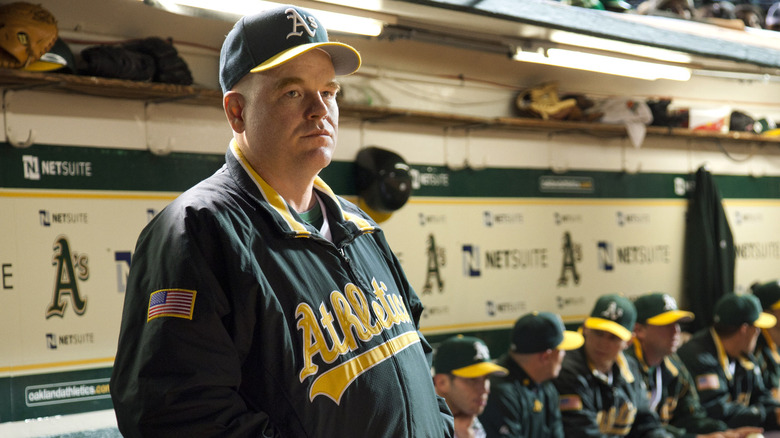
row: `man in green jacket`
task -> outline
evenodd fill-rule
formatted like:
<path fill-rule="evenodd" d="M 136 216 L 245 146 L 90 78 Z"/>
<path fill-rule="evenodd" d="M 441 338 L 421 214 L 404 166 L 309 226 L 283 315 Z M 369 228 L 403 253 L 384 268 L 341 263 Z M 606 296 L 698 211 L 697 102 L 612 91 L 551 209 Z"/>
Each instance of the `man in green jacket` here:
<path fill-rule="evenodd" d="M 561 373 L 554 383 L 560 395 L 559 404 L 562 414 L 565 436 L 569 438 L 582 437 L 615 438 L 619 437 L 668 438 L 673 437 L 664 428 L 654 411 L 650 409 L 646 386 L 642 380 L 635 360 L 622 354 L 632 337 L 632 332 L 636 319 L 636 311 L 632 302 L 623 296 L 612 294 L 600 296 L 590 315 L 583 323 L 584 345 L 579 349 L 568 353 L 564 359 Z"/>
<path fill-rule="evenodd" d="M 533 312 L 520 317 L 513 327 L 509 351 L 496 362 L 510 371 L 506 376 L 491 376 L 491 394 L 480 420 L 485 428 L 488 438 L 499 437 L 526 438 L 544 437 L 549 438 L 563 438 L 564 434 L 560 411 L 558 406 L 559 395 L 551 380 L 559 374 L 566 351 L 578 348 L 583 344 L 582 334 L 566 330 L 560 316 L 549 312 Z"/>
<path fill-rule="evenodd" d="M 124 437 L 306 437 L 439 438 L 453 435 L 453 418 L 443 399 L 436 396 L 430 374 L 432 348 L 418 330 L 423 307 L 377 223 L 353 204 L 336 195 L 318 175 L 331 161 L 337 143 L 339 77 L 358 70 L 361 58 L 353 47 L 329 40 L 325 26 L 309 11 L 288 4 L 240 19 L 226 37 L 221 53 L 219 74 L 225 115 L 233 134 L 222 168 L 177 198 L 151 221 L 139 237 L 130 270 L 111 389 L 119 429 Z"/>
<path fill-rule="evenodd" d="M 707 416 L 699 401 L 698 395 L 687 370 L 675 353 L 681 343 L 681 334 L 680 323 L 694 319 L 693 313 L 679 309 L 673 297 L 663 293 L 650 293 L 641 296 L 634 301 L 637 312 L 637 322 L 635 326 L 633 347 L 628 349 L 628 354 L 636 358 L 640 366 L 641 375 L 648 389 L 651 408 L 655 410 L 666 429 L 677 437 L 692 438 L 744 437 L 751 433 L 762 433 L 762 428 L 746 427 L 728 431 L 728 426 L 722 421 Z"/>
<path fill-rule="evenodd" d="M 760 329 L 774 327 L 777 318 L 762 311 L 759 299 L 750 294 L 740 295 L 730 293 L 720 298 L 714 308 L 713 327 L 698 332 L 678 349 L 678 354 L 692 376 L 703 407 L 710 417 L 720 419 L 733 428 L 744 426 L 762 427 L 766 430 L 778 430 L 776 413 L 780 405 L 772 397 L 770 392 L 765 386 L 758 366 L 754 361 L 753 354 Z"/>

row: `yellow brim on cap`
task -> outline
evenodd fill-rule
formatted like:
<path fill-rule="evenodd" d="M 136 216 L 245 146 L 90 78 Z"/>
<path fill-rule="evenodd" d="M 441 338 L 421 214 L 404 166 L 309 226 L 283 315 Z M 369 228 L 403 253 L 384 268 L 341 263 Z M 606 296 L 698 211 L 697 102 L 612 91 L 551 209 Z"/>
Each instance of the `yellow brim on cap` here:
<path fill-rule="evenodd" d="M 250 72 L 255 73 L 271 69 L 283 64 L 302 54 L 314 49 L 320 49 L 329 54 L 333 63 L 335 71 L 337 75 L 348 75 L 353 73 L 358 70 L 362 62 L 359 52 L 350 46 L 346 44 L 334 42 L 321 42 L 319 43 L 302 44 L 283 51 L 250 70 Z"/>
<path fill-rule="evenodd" d="M 693 320 L 695 316 L 692 312 L 680 310 L 671 310 L 647 319 L 647 324 L 658 326 L 662 326 L 674 323 L 683 320 Z"/>
<path fill-rule="evenodd" d="M 560 350 L 573 350 L 578 348 L 582 346 L 584 342 L 584 337 L 580 333 L 572 331 L 563 331 L 563 340 L 556 348 Z"/>
<path fill-rule="evenodd" d="M 457 377 L 472 378 L 480 377 L 491 374 L 496 374 L 501 376 L 505 376 L 509 373 L 507 369 L 492 362 L 482 362 L 454 370 L 451 373 Z"/>
<path fill-rule="evenodd" d="M 585 320 L 584 325 L 586 328 L 598 330 L 606 331 L 620 338 L 625 341 L 629 341 L 632 337 L 632 332 L 616 322 L 600 318 L 590 317 Z"/>
<path fill-rule="evenodd" d="M 753 324 L 754 326 L 759 328 L 766 329 L 771 328 L 775 326 L 777 322 L 777 320 L 775 316 L 765 312 L 761 312 L 757 320 Z"/>
<path fill-rule="evenodd" d="M 771 306 L 771 309 L 774 310 L 780 309 L 780 300 L 776 302 Z"/>

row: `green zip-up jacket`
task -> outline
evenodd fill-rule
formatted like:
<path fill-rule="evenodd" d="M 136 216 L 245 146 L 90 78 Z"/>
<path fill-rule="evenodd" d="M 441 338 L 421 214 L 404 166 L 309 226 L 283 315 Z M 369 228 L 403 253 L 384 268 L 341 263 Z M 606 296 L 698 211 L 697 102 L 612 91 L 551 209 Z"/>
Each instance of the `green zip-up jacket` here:
<path fill-rule="evenodd" d="M 377 225 L 354 205 L 337 196 L 318 177 L 314 188 L 325 207 L 333 243 L 300 218 L 271 187 L 254 172 L 233 142 L 226 155 L 226 164 L 210 177 L 188 190 L 157 215 L 141 233 L 132 259 L 111 388 L 120 432 L 126 437 L 384 437 L 389 438 L 452 437 L 452 417 L 443 399 L 435 395 L 430 372 L 431 348 L 417 329 L 423 307 Z"/>
<path fill-rule="evenodd" d="M 771 392 L 773 397 L 776 401 L 780 402 L 780 353 L 777 346 L 766 329 L 763 329 L 761 334 L 758 338 L 755 353 L 755 358 L 760 368 L 765 387 Z"/>
<path fill-rule="evenodd" d="M 633 437 L 652 438 L 669 438 L 673 436 L 665 431 L 656 414 L 649 407 L 646 388 L 639 375 L 638 366 L 635 360 L 620 353 L 611 371 L 612 379 L 611 384 L 607 377 L 591 366 L 587 360 L 584 347 L 566 353 L 559 376 L 553 381 L 559 393 L 559 402 L 566 438 L 596 437 L 601 438 Z"/>
<path fill-rule="evenodd" d="M 777 430 L 777 425 L 775 411 L 780 405 L 772 399 L 771 393 L 765 388 L 760 371 L 750 355 L 737 358 L 730 358 L 725 351 L 721 341 L 715 330 L 711 328 L 698 332 L 679 348 L 678 354 L 693 378 L 702 405 L 710 417 L 721 419 L 731 428 L 746 426 L 763 427 L 767 430 Z"/>
<path fill-rule="evenodd" d="M 514 438 L 564 438 L 562 421 L 558 403 L 558 392 L 551 381 L 536 384 L 518 364 L 507 353 L 496 361 L 510 372 L 507 376 L 490 376 L 490 392 L 485 409 L 479 418 L 489 438 L 509 437 Z"/>
<path fill-rule="evenodd" d="M 661 363 L 652 367 L 647 365 L 639 342 L 635 340 L 633 346 L 627 349 L 627 354 L 635 358 L 639 365 L 640 374 L 644 381 L 650 394 L 658 388 L 660 392 L 660 398 L 655 410 L 667 430 L 677 437 L 694 438 L 698 435 L 727 430 L 726 424 L 714 418 L 709 418 L 701 405 L 690 375 L 684 365 L 676 354 L 667 355 Z M 660 381 L 655 377 L 660 369 Z"/>

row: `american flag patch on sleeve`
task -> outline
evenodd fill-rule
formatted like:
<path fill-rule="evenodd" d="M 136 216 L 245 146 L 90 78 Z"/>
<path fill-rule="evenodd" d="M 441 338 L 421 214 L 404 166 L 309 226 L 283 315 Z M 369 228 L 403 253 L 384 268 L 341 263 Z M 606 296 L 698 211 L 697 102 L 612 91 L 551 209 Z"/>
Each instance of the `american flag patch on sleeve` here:
<path fill-rule="evenodd" d="M 177 289 L 166 289 L 153 292 L 150 297 L 147 320 L 148 322 L 155 318 L 165 316 L 192 319 L 193 314 L 196 291 Z"/>
<path fill-rule="evenodd" d="M 559 398 L 559 407 L 561 411 L 565 411 L 582 410 L 582 402 L 581 397 L 575 394 L 570 395 L 561 395 Z"/>
<path fill-rule="evenodd" d="M 696 387 L 698 391 L 707 390 L 718 389 L 720 386 L 720 380 L 716 374 L 705 374 L 696 376 Z"/>

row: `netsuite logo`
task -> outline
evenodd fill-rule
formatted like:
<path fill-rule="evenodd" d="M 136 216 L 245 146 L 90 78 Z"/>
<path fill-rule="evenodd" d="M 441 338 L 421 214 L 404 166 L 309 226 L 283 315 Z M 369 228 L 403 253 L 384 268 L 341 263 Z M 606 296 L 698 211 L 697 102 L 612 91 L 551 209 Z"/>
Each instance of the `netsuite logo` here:
<path fill-rule="evenodd" d="M 522 312 L 526 310 L 526 304 L 524 301 L 502 302 L 486 301 L 486 312 L 488 316 L 493 317 L 502 314 L 517 314 Z"/>
<path fill-rule="evenodd" d="M 735 211 L 735 221 L 736 225 L 741 225 L 751 223 L 758 223 L 763 221 L 763 215 L 760 213 L 747 213 L 743 211 Z"/>
<path fill-rule="evenodd" d="M 58 349 L 58 347 L 64 347 L 88 344 L 94 344 L 94 333 L 89 332 L 85 333 L 59 335 L 52 333 L 46 333 L 47 347 L 50 349 Z"/>
<path fill-rule="evenodd" d="M 628 213 L 620 211 L 616 211 L 616 219 L 617 225 L 622 227 L 628 225 L 633 225 L 643 223 L 650 223 L 650 214 L 644 214 Z"/>
<path fill-rule="evenodd" d="M 39 160 L 39 157 L 31 155 L 22 155 L 23 173 L 24 179 L 39 181 L 43 175 L 50 176 L 62 176 L 71 177 L 73 176 L 92 177 L 92 162 L 74 161 L 46 160 Z"/>
<path fill-rule="evenodd" d="M 418 214 L 419 224 L 422 226 L 431 225 L 442 224 L 446 223 L 446 215 L 440 214 L 436 215 L 430 214 L 426 214 L 421 212 Z"/>
<path fill-rule="evenodd" d="M 554 214 L 554 220 L 556 225 L 560 225 L 572 223 L 582 223 L 583 219 L 582 215 L 576 214 L 563 214 L 556 212 Z"/>
<path fill-rule="evenodd" d="M 599 241 L 597 245 L 599 269 L 606 271 L 613 271 L 616 264 L 627 265 L 638 265 L 667 264 L 671 263 L 671 249 L 669 245 L 662 244 L 649 246 L 641 245 L 630 245 L 615 247 L 610 241 Z"/>
<path fill-rule="evenodd" d="M 412 189 L 418 189 L 423 186 L 444 187 L 449 187 L 449 173 L 433 173 L 434 169 L 429 167 L 426 172 L 421 172 L 416 169 L 411 169 L 409 172 L 412 179 Z"/>
<path fill-rule="evenodd" d="M 522 213 L 497 213 L 490 211 L 483 211 L 483 222 L 485 226 L 490 227 L 504 225 L 521 224 L 525 221 Z"/>
<path fill-rule="evenodd" d="M 59 212 L 53 213 L 48 210 L 43 209 L 39 211 L 39 218 L 41 226 L 48 227 L 53 223 L 58 224 L 87 224 L 88 220 L 87 213 L 61 213 Z"/>

